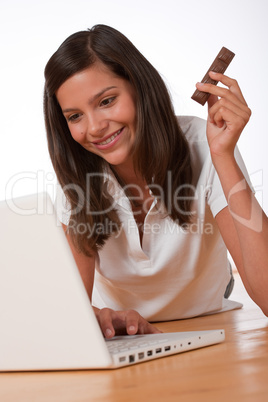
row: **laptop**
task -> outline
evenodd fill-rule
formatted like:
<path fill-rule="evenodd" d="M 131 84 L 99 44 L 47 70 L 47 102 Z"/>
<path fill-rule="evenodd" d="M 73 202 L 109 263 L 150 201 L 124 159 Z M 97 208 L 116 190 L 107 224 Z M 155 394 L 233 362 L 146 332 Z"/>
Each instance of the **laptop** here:
<path fill-rule="evenodd" d="M 26 196 L 0 202 L 0 245 L 1 249 L 0 286 L 0 371 L 103 369 L 117 368 L 222 342 L 225 336 L 223 329 L 203 331 L 124 336 L 118 336 L 106 341 L 100 329 L 63 230 L 57 219 L 50 197 L 45 193 Z"/>

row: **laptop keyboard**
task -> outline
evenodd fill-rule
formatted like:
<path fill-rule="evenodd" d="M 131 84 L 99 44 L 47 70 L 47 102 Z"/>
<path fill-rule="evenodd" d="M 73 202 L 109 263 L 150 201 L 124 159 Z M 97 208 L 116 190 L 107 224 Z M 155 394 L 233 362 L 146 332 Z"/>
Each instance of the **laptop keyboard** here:
<path fill-rule="evenodd" d="M 125 337 L 124 340 L 120 339 L 113 339 L 109 340 L 106 342 L 108 349 L 110 353 L 115 354 L 123 352 L 131 351 L 150 346 L 153 346 L 164 343 L 164 342 L 168 342 L 168 339 L 161 338 L 156 340 L 148 339 L 149 337 L 144 336 L 138 337 L 133 336 L 133 339 L 130 335 L 129 337 Z"/>

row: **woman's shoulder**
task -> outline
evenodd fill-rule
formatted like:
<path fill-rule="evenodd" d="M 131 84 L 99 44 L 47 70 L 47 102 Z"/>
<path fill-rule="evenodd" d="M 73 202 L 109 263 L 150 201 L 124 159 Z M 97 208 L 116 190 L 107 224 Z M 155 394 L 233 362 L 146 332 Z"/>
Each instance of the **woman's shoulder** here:
<path fill-rule="evenodd" d="M 206 120 L 196 116 L 177 116 L 178 122 L 180 127 L 188 142 L 188 143 L 199 142 L 207 141 L 206 134 Z"/>
<path fill-rule="evenodd" d="M 181 129 L 189 146 L 191 157 L 193 170 L 200 173 L 204 166 L 204 165 L 210 156 L 209 148 L 207 140 L 206 131 L 206 120 L 195 116 L 177 116 L 178 121 Z"/>

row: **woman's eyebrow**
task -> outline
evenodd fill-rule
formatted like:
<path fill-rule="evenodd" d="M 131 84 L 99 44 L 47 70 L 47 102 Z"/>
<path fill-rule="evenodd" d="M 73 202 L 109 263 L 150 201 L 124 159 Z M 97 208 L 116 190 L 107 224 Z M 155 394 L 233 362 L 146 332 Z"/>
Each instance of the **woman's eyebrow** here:
<path fill-rule="evenodd" d="M 99 92 L 93 96 L 93 97 L 88 100 L 88 104 L 90 104 L 94 102 L 97 99 L 103 95 L 106 91 L 117 88 L 116 86 L 109 86 L 104 88 Z M 72 112 L 78 109 L 75 108 L 67 108 L 61 111 L 64 113 Z"/>
<path fill-rule="evenodd" d="M 92 97 L 93 98 L 89 99 L 89 103 L 88 101 L 89 104 L 94 102 L 94 101 L 100 97 L 107 91 L 111 89 L 114 89 L 118 87 L 114 86 L 110 86 L 108 87 L 107 87 L 103 89 Z"/>

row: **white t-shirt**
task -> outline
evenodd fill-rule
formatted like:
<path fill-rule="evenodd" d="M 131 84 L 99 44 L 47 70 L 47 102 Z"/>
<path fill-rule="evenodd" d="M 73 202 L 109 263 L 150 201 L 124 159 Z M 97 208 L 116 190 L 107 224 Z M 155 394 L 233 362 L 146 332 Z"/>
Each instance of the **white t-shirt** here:
<path fill-rule="evenodd" d="M 100 308 L 107 307 L 116 310 L 135 309 L 148 321 L 158 321 L 179 319 L 225 311 L 241 307 L 240 303 L 225 299 L 223 296 L 230 279 L 230 272 L 226 249 L 214 218 L 227 204 L 219 179 L 212 163 L 206 136 L 206 121 L 196 117 L 178 117 L 181 128 L 189 144 L 192 161 L 195 191 L 193 195 L 192 211 L 194 212 L 194 220 L 188 229 L 181 227 L 168 217 L 159 198 L 154 200 L 144 222 L 144 231 L 141 245 L 138 228 L 132 212 L 131 205 L 123 190 L 111 174 L 109 178 L 108 188 L 115 201 L 122 226 L 118 233 L 111 236 L 99 253 L 99 259 L 96 264 L 94 287 L 92 300 L 94 305 Z M 58 213 L 61 222 L 68 224 L 69 212 L 60 207 Z M 236 150 L 236 159 L 248 182 L 250 183 L 244 164 L 238 151 Z M 58 207 L 63 204 L 58 202 Z"/>

